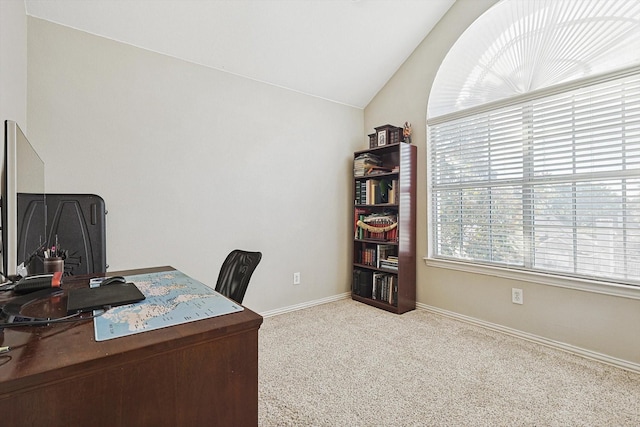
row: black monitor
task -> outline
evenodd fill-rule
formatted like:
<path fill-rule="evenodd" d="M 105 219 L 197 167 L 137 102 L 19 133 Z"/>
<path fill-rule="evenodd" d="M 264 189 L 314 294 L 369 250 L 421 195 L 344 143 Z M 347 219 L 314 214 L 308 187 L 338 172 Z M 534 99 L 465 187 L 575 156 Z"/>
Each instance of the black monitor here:
<path fill-rule="evenodd" d="M 37 258 L 36 253 L 45 245 L 46 239 L 45 169 L 45 165 L 16 122 L 5 120 L 4 157 L 1 178 L 1 193 L 2 247 L 3 275 L 7 278 L 14 279 L 18 276 L 27 276 L 29 262 Z"/>

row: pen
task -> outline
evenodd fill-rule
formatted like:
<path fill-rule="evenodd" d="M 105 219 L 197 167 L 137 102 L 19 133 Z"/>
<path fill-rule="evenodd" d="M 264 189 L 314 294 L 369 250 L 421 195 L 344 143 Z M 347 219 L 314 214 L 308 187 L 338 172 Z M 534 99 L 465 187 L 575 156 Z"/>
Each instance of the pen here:
<path fill-rule="evenodd" d="M 5 347 L 0 347 L 0 354 L 5 353 L 10 351 L 10 347 L 8 346 L 3 346 Z"/>

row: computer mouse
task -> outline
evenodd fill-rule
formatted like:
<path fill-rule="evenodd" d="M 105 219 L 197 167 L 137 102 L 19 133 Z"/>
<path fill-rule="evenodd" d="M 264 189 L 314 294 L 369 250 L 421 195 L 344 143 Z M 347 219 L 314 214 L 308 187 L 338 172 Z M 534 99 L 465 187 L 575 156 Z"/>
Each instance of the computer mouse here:
<path fill-rule="evenodd" d="M 112 276 L 114 277 L 109 277 L 102 281 L 100 285 L 101 286 L 102 286 L 119 283 L 126 283 L 126 279 L 122 276 Z"/>

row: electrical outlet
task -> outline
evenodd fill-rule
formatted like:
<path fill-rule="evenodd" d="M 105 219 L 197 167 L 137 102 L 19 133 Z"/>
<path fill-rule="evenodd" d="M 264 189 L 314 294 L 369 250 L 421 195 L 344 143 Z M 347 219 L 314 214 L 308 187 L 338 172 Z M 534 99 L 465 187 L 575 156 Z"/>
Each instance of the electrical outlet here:
<path fill-rule="evenodd" d="M 521 289 L 516 288 L 512 288 L 512 303 L 519 304 L 523 304 L 523 290 Z"/>
<path fill-rule="evenodd" d="M 301 282 L 301 277 L 300 272 L 295 272 L 293 275 L 293 284 L 295 285 L 299 285 Z"/>

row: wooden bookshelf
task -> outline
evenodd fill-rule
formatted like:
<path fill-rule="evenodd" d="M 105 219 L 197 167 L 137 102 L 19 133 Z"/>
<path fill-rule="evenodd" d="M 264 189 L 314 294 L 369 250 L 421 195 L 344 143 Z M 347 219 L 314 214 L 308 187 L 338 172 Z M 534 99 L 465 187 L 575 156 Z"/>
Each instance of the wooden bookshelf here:
<path fill-rule="evenodd" d="M 354 206 L 352 219 L 353 243 L 353 270 L 352 299 L 398 314 L 415 309 L 416 281 L 415 233 L 416 229 L 416 166 L 417 150 L 415 146 L 400 142 L 354 152 L 354 176 L 352 185 L 354 193 Z"/>

